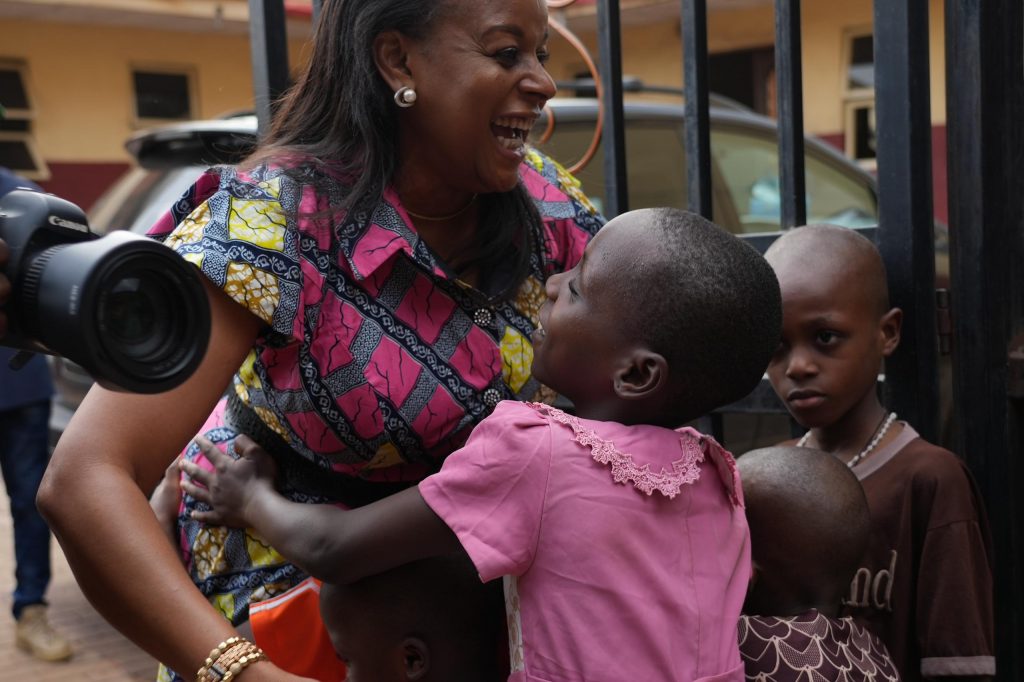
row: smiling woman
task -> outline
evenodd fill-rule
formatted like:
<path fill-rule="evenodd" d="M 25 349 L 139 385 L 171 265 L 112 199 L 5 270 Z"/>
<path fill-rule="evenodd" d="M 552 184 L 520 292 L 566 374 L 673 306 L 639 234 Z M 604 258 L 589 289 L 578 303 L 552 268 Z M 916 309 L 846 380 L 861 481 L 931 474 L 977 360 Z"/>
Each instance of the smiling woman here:
<path fill-rule="evenodd" d="M 86 593 L 109 620 L 182 677 L 212 679 L 212 667 L 242 659 L 246 681 L 295 679 L 237 639 L 233 626 L 248 620 L 250 604 L 284 592 L 305 578 L 304 573 L 252 532 L 204 525 L 191 518 L 199 503 L 188 494 L 181 499 L 172 549 L 145 500 L 177 453 L 200 466 L 210 466 L 191 440 L 198 432 L 228 451 L 239 433 L 248 434 L 275 456 L 283 492 L 294 501 L 358 506 L 414 484 L 439 467 L 442 461 L 501 400 L 551 400 L 554 396 L 531 375 L 532 344 L 547 278 L 573 267 L 603 220 L 562 167 L 526 146 L 523 139 L 555 88 L 543 65 L 547 55 L 547 13 L 543 0 L 326 0 L 308 68 L 280 104 L 269 134 L 255 154 L 238 166 L 214 168 L 203 174 L 150 231 L 204 273 L 213 313 L 211 344 L 193 379 L 169 393 L 139 397 L 92 389 L 61 438 L 39 499 Z M 118 513 L 111 514 L 105 501 L 118 499 Z"/>

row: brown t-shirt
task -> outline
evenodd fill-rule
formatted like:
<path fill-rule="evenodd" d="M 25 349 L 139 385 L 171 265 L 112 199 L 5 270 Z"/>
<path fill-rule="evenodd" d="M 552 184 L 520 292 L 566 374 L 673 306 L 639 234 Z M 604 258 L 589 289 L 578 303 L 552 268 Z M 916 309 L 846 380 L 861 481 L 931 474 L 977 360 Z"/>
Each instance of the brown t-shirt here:
<path fill-rule="evenodd" d="M 851 615 L 883 640 L 904 680 L 949 676 L 992 676 L 995 672 L 990 538 L 986 519 L 973 479 L 961 460 L 950 452 L 925 441 L 905 423 L 896 438 L 852 469 L 863 484 L 872 518 L 872 535 L 866 557 L 854 578 L 844 604 L 844 615 Z"/>

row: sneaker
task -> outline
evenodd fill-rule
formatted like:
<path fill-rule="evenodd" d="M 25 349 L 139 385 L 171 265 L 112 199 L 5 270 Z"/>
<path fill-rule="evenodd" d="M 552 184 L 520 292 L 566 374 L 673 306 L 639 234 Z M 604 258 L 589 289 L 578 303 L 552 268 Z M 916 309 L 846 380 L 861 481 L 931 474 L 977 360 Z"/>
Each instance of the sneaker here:
<path fill-rule="evenodd" d="M 72 657 L 72 649 L 68 641 L 55 631 L 48 622 L 45 605 L 30 605 L 23 609 L 16 623 L 16 643 L 18 648 L 41 660 L 50 662 L 65 661 Z"/>

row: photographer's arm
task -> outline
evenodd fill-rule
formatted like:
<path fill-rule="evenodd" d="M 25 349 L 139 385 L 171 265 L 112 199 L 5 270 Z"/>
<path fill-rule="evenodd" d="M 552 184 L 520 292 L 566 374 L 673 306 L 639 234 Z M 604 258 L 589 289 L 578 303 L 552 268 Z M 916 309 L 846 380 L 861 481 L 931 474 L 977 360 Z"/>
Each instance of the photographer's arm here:
<path fill-rule="evenodd" d="M 192 583 L 147 502 L 145 491 L 151 490 L 175 456 L 202 425 L 255 340 L 262 322 L 206 281 L 211 305 L 212 328 L 208 351 L 196 373 L 177 388 L 162 394 L 142 395 L 114 392 L 95 386 L 80 406 L 59 443 L 38 494 L 38 504 L 60 542 L 78 582 L 89 600 L 110 623 L 159 660 L 188 677 L 198 669 L 214 646 L 236 633 L 228 622 L 212 607 Z M 300 679 L 263 662 L 246 669 L 243 679 L 251 682 Z"/>
<path fill-rule="evenodd" d="M 193 513 L 196 519 L 216 525 L 250 526 L 286 558 L 317 578 L 330 583 L 346 584 L 418 559 L 459 551 L 462 547 L 456 535 L 427 505 L 416 486 L 363 507 L 347 511 L 331 505 L 314 505 L 291 502 L 274 489 L 272 475 L 273 465 L 269 455 L 250 440 L 241 435 L 236 443 L 240 458 L 233 459 L 208 440 L 198 438 L 197 443 L 213 466 L 212 472 L 183 460 L 182 467 L 192 481 L 181 483 L 189 494 L 212 507 L 211 511 Z"/>

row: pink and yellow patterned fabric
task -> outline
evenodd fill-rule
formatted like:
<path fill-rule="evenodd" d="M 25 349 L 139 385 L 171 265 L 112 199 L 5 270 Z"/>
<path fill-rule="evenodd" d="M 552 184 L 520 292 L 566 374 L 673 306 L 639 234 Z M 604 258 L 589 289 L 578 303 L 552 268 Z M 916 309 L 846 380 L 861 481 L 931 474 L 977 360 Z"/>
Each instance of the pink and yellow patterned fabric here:
<path fill-rule="evenodd" d="M 530 335 L 537 324 L 547 276 L 573 267 L 603 220 L 580 191 L 575 179 L 550 159 L 531 151 L 521 168 L 521 180 L 542 217 L 541 231 L 535 235 L 530 275 L 513 301 L 495 303 L 452 277 L 417 234 L 397 195 L 389 188 L 375 205 L 357 204 L 344 215 L 332 211 L 347 190 L 336 178 L 312 171 L 292 172 L 265 166 L 247 170 L 222 166 L 207 171 L 151 231 L 267 325 L 236 377 L 226 406 L 222 404 L 202 429 L 208 438 L 228 450 L 239 430 L 238 412 L 259 416 L 257 426 L 281 446 L 274 454 L 282 470 L 282 491 L 297 502 L 357 504 L 418 481 L 438 469 L 445 456 L 463 444 L 472 428 L 502 400 L 550 400 L 554 396 L 531 376 L 532 350 Z M 248 604 L 282 592 L 306 577 L 257 537 L 244 531 L 201 526 L 187 516 L 197 503 L 186 496 L 179 519 L 184 558 L 195 583 L 235 623 L 246 620 Z M 192 445 L 184 454 L 194 461 L 200 453 Z"/>

